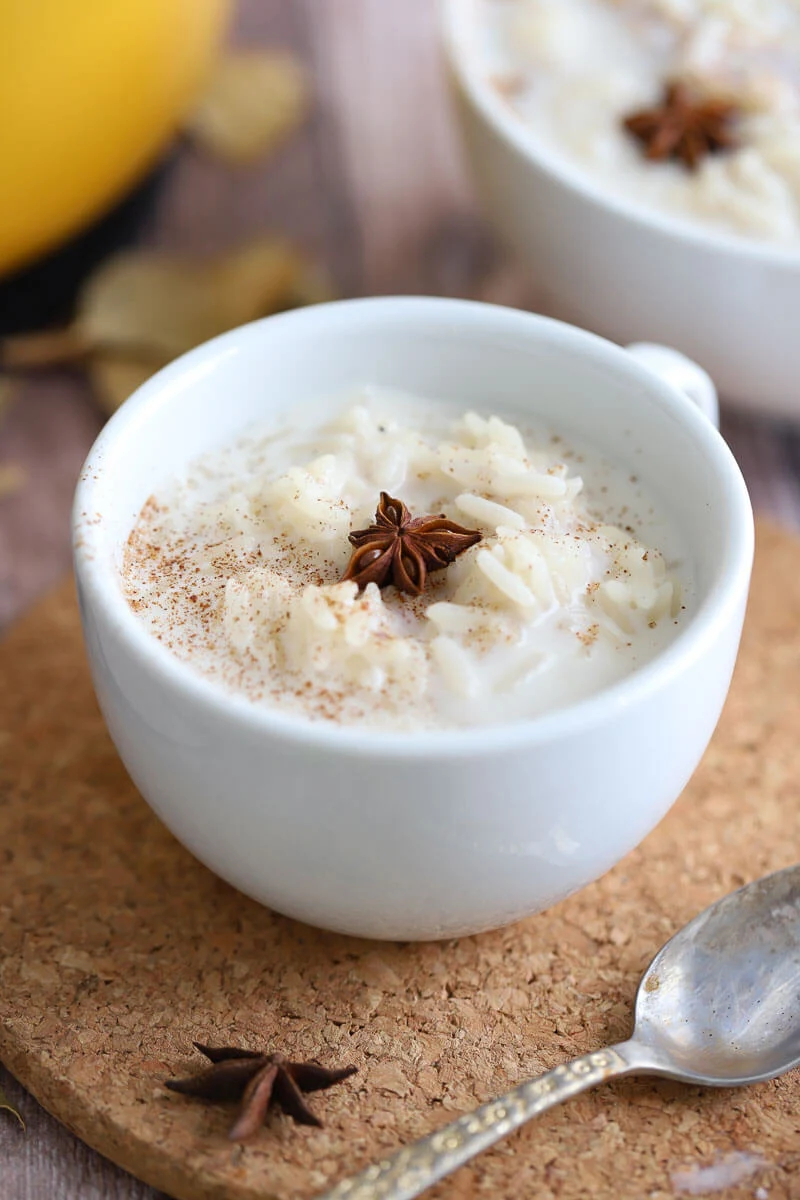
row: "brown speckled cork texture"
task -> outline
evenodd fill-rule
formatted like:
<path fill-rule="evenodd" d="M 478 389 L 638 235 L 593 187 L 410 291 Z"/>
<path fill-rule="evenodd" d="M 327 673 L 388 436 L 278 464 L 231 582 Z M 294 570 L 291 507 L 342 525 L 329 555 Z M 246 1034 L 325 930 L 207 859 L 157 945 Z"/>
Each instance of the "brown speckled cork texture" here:
<path fill-rule="evenodd" d="M 570 1057 L 628 1036 L 639 975 L 662 942 L 709 902 L 746 881 L 795 861 L 800 847 L 800 541 L 762 526 L 752 600 L 740 663 L 722 724 L 695 780 L 658 831 L 604 879 L 548 912 L 503 931 L 439 944 L 401 945 L 370 943 L 318 932 L 261 908 L 216 879 L 173 840 L 131 786 L 102 725 L 91 691 L 71 586 L 65 586 L 36 609 L 3 645 L 0 713 L 0 1058 L 57 1118 L 107 1156 L 180 1200 L 303 1200 L 344 1175 L 520 1081 Z M 704 1090 L 644 1078 L 605 1086 L 544 1115 L 430 1193 L 451 1198 L 647 1197 L 656 1200 L 688 1193 L 765 1200 L 800 1197 L 800 1072 L 736 1092 Z M 334 1066 L 356 1063 L 359 1075 L 310 1099 L 325 1129 L 300 1128 L 276 1112 L 255 1141 L 240 1149 L 225 1140 L 233 1112 L 164 1091 L 163 1079 L 200 1068 L 191 1040 L 274 1049 Z"/>

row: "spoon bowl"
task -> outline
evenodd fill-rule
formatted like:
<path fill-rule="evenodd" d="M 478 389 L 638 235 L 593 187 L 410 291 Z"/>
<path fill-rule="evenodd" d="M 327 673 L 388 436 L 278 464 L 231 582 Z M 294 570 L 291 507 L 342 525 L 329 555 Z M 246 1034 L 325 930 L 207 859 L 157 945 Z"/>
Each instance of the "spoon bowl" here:
<path fill-rule="evenodd" d="M 728 1088 L 775 1078 L 800 1064 L 800 864 L 752 882 L 716 902 L 686 925 L 656 955 L 641 980 L 636 1001 L 633 1038 L 618 1045 L 584 1055 L 518 1087 L 335 1186 L 319 1200 L 410 1200 L 541 1112 L 566 1099 L 614 1077 L 631 1074 L 654 1074 L 694 1084 Z"/>
<path fill-rule="evenodd" d="M 689 1082 L 715 1086 L 736 1086 L 769 1079 L 800 1063 L 800 866 L 794 866 L 761 879 L 721 899 L 690 922 L 660 950 L 644 976 L 637 997 L 633 1043 L 652 1049 L 659 1073 Z"/>

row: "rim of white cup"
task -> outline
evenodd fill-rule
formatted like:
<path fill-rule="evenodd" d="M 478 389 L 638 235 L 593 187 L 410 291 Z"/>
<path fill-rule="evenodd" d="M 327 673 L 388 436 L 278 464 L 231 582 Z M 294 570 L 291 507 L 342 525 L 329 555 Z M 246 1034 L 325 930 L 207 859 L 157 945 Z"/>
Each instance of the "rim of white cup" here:
<path fill-rule="evenodd" d="M 186 353 L 143 384 L 107 422 L 90 451 L 79 478 L 73 508 L 73 539 L 76 573 L 91 603 L 103 611 L 114 633 L 149 672 L 213 714 L 235 719 L 254 733 L 265 732 L 312 747 L 336 748 L 344 753 L 428 757 L 469 756 L 544 742 L 595 727 L 619 712 L 647 698 L 701 656 L 717 625 L 730 617 L 747 589 L 753 550 L 752 510 L 744 480 L 728 445 L 698 408 L 621 348 L 593 334 L 541 315 L 474 301 L 404 296 L 335 301 L 282 313 L 234 329 Z M 310 337 L 316 323 L 362 323 L 367 337 L 371 319 L 384 325 L 394 314 L 464 325 L 466 337 L 470 326 L 519 334 L 544 331 L 552 343 L 584 353 L 637 380 L 644 390 L 688 429 L 715 468 L 724 492 L 722 500 L 733 536 L 726 538 L 721 569 L 701 604 L 671 642 L 651 660 L 621 680 L 576 703 L 535 718 L 493 725 L 436 730 L 396 731 L 334 724 L 285 713 L 228 691 L 176 656 L 148 630 L 126 601 L 100 513 L 113 504 L 113 455 L 135 425 L 151 420 L 162 405 L 168 405 L 177 380 L 205 373 L 205 368 L 238 353 L 242 343 L 281 323 L 308 323 Z"/>
<path fill-rule="evenodd" d="M 450 67 L 470 100 L 498 135 L 557 182 L 589 202 L 605 209 L 641 227 L 655 231 L 664 236 L 745 259 L 750 259 L 792 272 L 800 271 L 800 250 L 700 225 L 629 199 L 593 180 L 589 171 L 571 163 L 566 155 L 560 156 L 541 141 L 493 90 L 471 55 L 464 48 L 464 32 L 470 25 L 469 5 L 462 0 L 440 0 L 440 24 L 443 44 Z"/>

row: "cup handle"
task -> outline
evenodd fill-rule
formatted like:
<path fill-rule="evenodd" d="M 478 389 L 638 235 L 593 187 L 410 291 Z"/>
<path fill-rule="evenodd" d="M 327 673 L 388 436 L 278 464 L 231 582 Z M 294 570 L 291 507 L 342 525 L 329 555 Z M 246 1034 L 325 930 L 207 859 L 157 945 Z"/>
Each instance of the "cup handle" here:
<path fill-rule="evenodd" d="M 626 346 L 627 352 L 666 382 L 684 392 L 714 426 L 719 428 L 719 405 L 716 389 L 708 373 L 695 362 L 678 351 L 659 344 L 640 342 Z"/>

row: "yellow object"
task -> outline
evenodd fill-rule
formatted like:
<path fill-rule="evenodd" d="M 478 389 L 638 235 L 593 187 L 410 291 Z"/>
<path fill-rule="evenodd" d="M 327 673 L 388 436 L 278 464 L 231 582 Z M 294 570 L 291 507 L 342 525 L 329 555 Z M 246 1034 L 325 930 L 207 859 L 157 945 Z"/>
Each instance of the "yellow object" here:
<path fill-rule="evenodd" d="M 229 7 L 229 0 L 0 0 L 0 275 L 45 252 L 92 221 L 126 193 L 154 162 L 189 110 L 209 74 Z"/>

